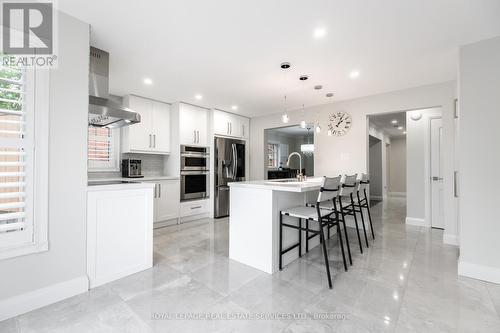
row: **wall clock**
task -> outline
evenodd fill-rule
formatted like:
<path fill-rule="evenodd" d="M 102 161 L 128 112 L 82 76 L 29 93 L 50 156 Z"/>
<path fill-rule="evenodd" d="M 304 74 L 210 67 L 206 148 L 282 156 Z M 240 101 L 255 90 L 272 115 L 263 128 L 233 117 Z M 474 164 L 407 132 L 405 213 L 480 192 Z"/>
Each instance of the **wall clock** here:
<path fill-rule="evenodd" d="M 341 136 L 342 136 L 347 133 L 350 129 L 352 124 L 352 119 L 350 114 L 346 112 L 335 112 L 337 113 L 330 114 L 328 128 L 332 135 Z"/>

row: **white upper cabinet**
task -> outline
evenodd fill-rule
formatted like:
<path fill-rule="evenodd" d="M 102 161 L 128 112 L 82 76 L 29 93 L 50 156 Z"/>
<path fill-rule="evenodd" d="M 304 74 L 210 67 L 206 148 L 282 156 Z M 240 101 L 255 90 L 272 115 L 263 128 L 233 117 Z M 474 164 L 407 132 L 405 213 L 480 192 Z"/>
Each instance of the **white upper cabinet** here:
<path fill-rule="evenodd" d="M 207 146 L 208 144 L 207 134 L 208 120 L 208 110 L 206 109 L 187 104 L 181 103 L 179 106 L 179 120 L 180 144 L 193 145 Z"/>
<path fill-rule="evenodd" d="M 245 117 L 240 116 L 230 113 L 218 110 L 213 110 L 213 120 L 214 122 L 213 126 L 215 135 L 229 136 L 239 138 L 248 138 L 249 124 L 249 119 Z"/>
<path fill-rule="evenodd" d="M 124 105 L 141 115 L 141 123 L 130 125 L 122 128 L 122 152 L 141 152 L 145 153 L 170 154 L 170 105 L 168 104 L 132 95 L 124 96 Z"/>

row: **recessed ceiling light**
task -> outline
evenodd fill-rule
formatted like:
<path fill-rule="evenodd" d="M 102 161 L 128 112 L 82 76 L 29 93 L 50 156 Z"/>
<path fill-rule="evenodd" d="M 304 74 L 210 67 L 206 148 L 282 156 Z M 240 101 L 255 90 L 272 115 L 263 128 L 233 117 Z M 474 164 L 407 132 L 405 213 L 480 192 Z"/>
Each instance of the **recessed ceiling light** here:
<path fill-rule="evenodd" d="M 399 122 L 396 120 L 392 120 L 391 122 L 392 124 L 396 124 Z"/>
<path fill-rule="evenodd" d="M 329 98 L 334 96 L 334 93 L 328 93 L 327 92 L 326 97 L 330 97 Z"/>
<path fill-rule="evenodd" d="M 234 105 L 232 106 L 231 107 L 232 110 L 237 110 L 238 108 L 238 106 L 236 105 Z"/>
<path fill-rule="evenodd" d="M 292 65 L 288 62 L 285 62 L 281 63 L 280 67 L 283 69 L 289 69 L 291 66 Z"/>
<path fill-rule="evenodd" d="M 200 94 L 196 94 L 195 97 L 195 99 L 200 100 L 204 97 Z"/>
<path fill-rule="evenodd" d="M 359 77 L 360 76 L 360 72 L 358 70 L 354 70 L 350 72 L 349 76 L 351 79 L 355 79 Z"/>
<path fill-rule="evenodd" d="M 403 126 L 399 126 L 397 127 L 399 130 L 403 130 Z"/>
<path fill-rule="evenodd" d="M 322 89 L 322 85 L 317 85 L 313 87 L 315 88 L 313 89 L 317 90 L 321 90 Z"/>
<path fill-rule="evenodd" d="M 318 39 L 323 38 L 326 34 L 326 29 L 322 27 L 320 27 L 315 29 L 313 34 L 314 38 Z"/>
<path fill-rule="evenodd" d="M 303 75 L 299 77 L 299 80 L 304 81 L 308 79 L 308 76 L 307 75 Z"/>
<path fill-rule="evenodd" d="M 152 85 L 153 82 L 152 79 L 148 78 L 144 78 L 143 83 L 144 81 L 144 84 L 148 85 Z"/>

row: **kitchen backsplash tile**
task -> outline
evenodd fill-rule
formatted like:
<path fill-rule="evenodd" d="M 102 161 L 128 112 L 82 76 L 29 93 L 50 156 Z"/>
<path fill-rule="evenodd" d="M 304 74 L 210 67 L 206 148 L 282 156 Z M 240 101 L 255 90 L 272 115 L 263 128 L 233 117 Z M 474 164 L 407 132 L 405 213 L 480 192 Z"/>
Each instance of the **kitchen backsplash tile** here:
<path fill-rule="evenodd" d="M 142 174 L 147 177 L 152 176 L 164 176 L 164 155 L 145 154 L 129 153 L 125 153 L 120 155 L 122 160 L 127 158 L 134 159 L 140 159 L 142 162 Z M 121 171 L 119 172 L 89 172 L 88 177 L 90 179 L 95 179 L 110 178 L 121 177 Z M 121 165 L 121 159 L 120 162 Z"/>

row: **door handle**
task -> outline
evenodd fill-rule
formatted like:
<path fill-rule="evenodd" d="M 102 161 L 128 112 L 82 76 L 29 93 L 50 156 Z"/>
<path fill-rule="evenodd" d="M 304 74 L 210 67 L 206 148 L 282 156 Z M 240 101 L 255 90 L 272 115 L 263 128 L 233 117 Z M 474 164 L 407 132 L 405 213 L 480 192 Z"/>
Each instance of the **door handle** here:
<path fill-rule="evenodd" d="M 444 179 L 441 177 L 433 176 L 432 179 L 434 181 L 441 181 Z"/>

